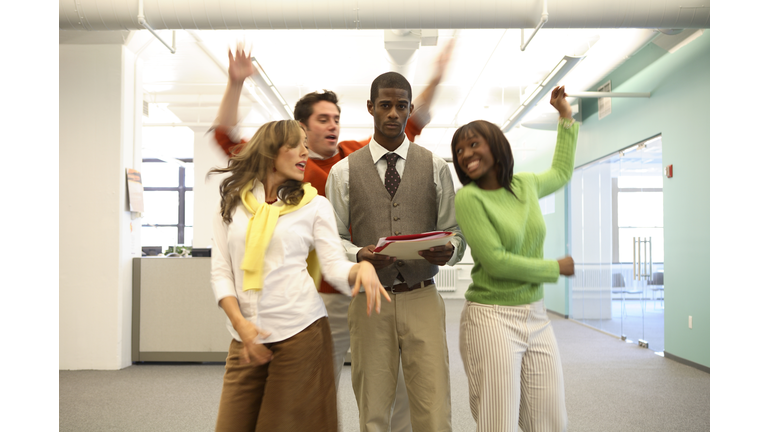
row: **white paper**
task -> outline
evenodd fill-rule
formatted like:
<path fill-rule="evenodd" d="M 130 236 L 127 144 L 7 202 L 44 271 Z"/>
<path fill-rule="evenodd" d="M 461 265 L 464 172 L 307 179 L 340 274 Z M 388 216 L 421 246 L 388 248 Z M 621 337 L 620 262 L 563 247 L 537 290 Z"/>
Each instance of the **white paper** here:
<path fill-rule="evenodd" d="M 387 245 L 382 251 L 377 253 L 385 255 L 397 257 L 399 259 L 407 260 L 412 259 L 423 259 L 423 257 L 418 254 L 418 251 L 426 250 L 432 247 L 446 245 L 455 234 L 452 234 L 437 238 L 433 238 L 425 240 L 420 239 L 416 240 L 412 240 L 394 241 Z"/>

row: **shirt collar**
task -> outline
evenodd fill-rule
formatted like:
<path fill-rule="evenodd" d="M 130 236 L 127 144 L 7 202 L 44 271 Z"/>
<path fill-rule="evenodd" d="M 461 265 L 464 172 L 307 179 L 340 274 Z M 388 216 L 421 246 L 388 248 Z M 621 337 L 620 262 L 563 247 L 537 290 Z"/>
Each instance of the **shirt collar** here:
<path fill-rule="evenodd" d="M 326 157 L 323 156 L 318 153 L 315 152 L 310 149 L 308 149 L 308 157 L 312 159 L 319 160 L 325 160 L 335 156 L 339 153 L 339 149 L 338 144 L 335 151 L 335 152 L 332 156 Z"/>
<path fill-rule="evenodd" d="M 384 155 L 391 152 L 382 146 L 372 137 L 369 146 L 373 161 L 375 165 Z M 396 154 L 405 161 L 409 148 L 410 142 L 408 138 L 404 137 L 403 141 L 399 147 L 392 152 Z"/>

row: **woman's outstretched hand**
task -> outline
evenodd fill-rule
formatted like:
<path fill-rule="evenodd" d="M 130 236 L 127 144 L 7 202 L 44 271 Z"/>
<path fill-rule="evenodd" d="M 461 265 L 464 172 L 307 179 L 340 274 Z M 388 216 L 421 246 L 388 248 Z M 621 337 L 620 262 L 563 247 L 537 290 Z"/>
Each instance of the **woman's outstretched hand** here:
<path fill-rule="evenodd" d="M 356 271 L 354 286 L 352 290 L 352 297 L 356 296 L 359 292 L 362 286 L 365 290 L 367 305 L 367 313 L 369 317 L 374 309 L 379 313 L 381 309 L 381 298 L 382 294 L 390 303 L 391 299 L 379 280 L 374 266 L 369 261 L 363 261 L 358 263 L 356 269 L 353 266 L 353 271 Z"/>
<path fill-rule="evenodd" d="M 558 111 L 561 118 L 572 119 L 572 110 L 570 105 L 565 98 L 568 96 L 565 92 L 564 86 L 558 86 L 553 89 L 551 95 L 550 104 Z"/>

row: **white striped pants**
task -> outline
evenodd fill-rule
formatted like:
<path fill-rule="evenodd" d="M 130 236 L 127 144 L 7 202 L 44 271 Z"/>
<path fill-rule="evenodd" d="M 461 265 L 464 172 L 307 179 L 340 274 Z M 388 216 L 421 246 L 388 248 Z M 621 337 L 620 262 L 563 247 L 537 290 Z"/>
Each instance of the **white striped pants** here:
<path fill-rule="evenodd" d="M 515 306 L 503 306 L 466 302 L 461 315 L 460 332 L 460 351 L 468 381 L 471 412 L 477 424 L 477 432 L 497 432 L 508 431 L 539 432 L 566 431 L 567 419 L 562 368 L 556 340 L 542 300 L 530 304 Z"/>

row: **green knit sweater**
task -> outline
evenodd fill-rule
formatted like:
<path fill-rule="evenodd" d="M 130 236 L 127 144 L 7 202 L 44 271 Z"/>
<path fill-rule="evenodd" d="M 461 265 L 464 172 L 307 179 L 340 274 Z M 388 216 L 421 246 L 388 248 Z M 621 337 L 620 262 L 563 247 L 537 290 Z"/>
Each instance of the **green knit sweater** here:
<path fill-rule="evenodd" d="M 500 305 L 520 305 L 534 302 L 543 298 L 543 283 L 557 282 L 559 275 L 559 266 L 556 260 L 543 260 L 543 245 L 547 229 L 537 200 L 558 190 L 570 180 L 573 170 L 575 149 L 580 124 L 574 122 L 568 129 L 561 120 L 558 126 L 557 141 L 551 169 L 541 174 L 526 173 L 514 174 L 511 182 L 516 198 L 505 189 L 489 190 L 480 189 L 474 181 L 460 189 L 455 196 L 455 206 L 456 218 L 470 248 L 475 263 L 471 273 L 472 281 L 465 295 L 467 300 L 478 303 Z"/>

